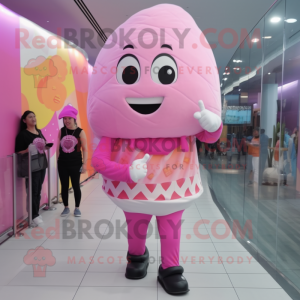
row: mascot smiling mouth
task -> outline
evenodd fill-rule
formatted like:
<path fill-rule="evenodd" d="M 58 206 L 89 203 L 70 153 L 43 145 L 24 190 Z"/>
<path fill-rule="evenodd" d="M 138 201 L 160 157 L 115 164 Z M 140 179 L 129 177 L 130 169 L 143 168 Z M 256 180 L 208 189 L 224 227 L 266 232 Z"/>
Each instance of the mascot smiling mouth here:
<path fill-rule="evenodd" d="M 164 97 L 151 97 L 149 98 L 126 98 L 126 100 L 130 107 L 135 111 L 141 114 L 150 114 L 155 112 L 161 105 L 163 101 Z"/>

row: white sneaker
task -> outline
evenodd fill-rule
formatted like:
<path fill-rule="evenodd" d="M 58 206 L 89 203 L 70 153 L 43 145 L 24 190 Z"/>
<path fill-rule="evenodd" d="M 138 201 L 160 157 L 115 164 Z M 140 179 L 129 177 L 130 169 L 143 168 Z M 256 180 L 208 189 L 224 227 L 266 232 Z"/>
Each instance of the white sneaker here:
<path fill-rule="evenodd" d="M 41 218 L 37 217 L 34 219 L 33 218 L 33 222 L 37 225 L 38 225 L 44 222 L 43 221 Z"/>

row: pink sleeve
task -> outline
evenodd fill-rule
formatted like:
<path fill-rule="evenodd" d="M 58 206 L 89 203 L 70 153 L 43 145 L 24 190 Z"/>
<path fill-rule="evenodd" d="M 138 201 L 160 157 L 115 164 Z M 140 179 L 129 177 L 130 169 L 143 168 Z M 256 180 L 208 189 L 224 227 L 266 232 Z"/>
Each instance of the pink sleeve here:
<path fill-rule="evenodd" d="M 220 137 L 222 132 L 223 126 L 222 122 L 218 130 L 214 132 L 202 131 L 199 133 L 195 135 L 198 139 L 199 140 L 203 142 L 211 144 L 216 142 Z"/>
<path fill-rule="evenodd" d="M 96 171 L 111 180 L 122 181 L 128 183 L 134 183 L 131 179 L 129 170 L 130 164 L 121 164 L 111 161 L 111 148 L 113 140 L 108 137 L 102 137 L 99 144 L 93 154 L 92 160 L 92 164 Z"/>

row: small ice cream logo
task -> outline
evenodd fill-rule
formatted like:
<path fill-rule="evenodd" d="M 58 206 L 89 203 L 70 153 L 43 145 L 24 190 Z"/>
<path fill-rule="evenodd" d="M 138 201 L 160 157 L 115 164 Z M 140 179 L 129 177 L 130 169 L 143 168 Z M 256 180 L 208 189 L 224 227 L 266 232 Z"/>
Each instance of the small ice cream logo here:
<path fill-rule="evenodd" d="M 48 77 L 52 77 L 56 75 L 58 71 L 57 70 L 52 59 L 47 59 L 43 56 L 39 56 L 35 59 L 30 59 L 27 64 L 24 68 L 24 71 L 26 75 L 32 75 L 34 79 L 34 87 L 37 88 L 45 88 L 47 87 Z"/>
<path fill-rule="evenodd" d="M 36 147 L 39 153 L 42 154 L 44 153 L 45 145 L 45 140 L 41 138 L 35 138 L 33 142 L 33 143 Z"/>
<path fill-rule="evenodd" d="M 74 151 L 75 150 L 74 147 L 78 144 L 78 140 L 74 136 L 68 135 L 67 135 L 62 138 L 61 143 L 62 150 L 66 153 L 70 153 Z"/>
<path fill-rule="evenodd" d="M 24 257 L 23 260 L 26 265 L 32 265 L 33 267 L 33 273 L 34 277 L 46 277 L 46 272 L 47 266 L 52 266 L 56 263 L 56 259 L 53 255 L 51 250 L 43 248 L 42 246 L 39 246 L 34 249 L 30 249 Z"/>

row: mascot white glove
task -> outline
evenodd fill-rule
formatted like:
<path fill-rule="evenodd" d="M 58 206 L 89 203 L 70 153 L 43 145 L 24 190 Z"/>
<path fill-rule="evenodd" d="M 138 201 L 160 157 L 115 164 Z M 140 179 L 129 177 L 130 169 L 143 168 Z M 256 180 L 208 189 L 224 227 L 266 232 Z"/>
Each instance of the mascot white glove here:
<path fill-rule="evenodd" d="M 198 120 L 201 127 L 205 130 L 209 132 L 214 132 L 218 130 L 221 124 L 221 119 L 219 116 L 212 112 L 206 109 L 202 100 L 199 100 L 198 105 L 199 103 L 200 113 L 199 111 L 195 113 L 194 114 L 194 118 Z"/>
<path fill-rule="evenodd" d="M 145 154 L 145 156 L 141 159 L 134 160 L 131 166 L 130 167 L 130 176 L 133 182 L 138 182 L 138 180 L 143 178 L 146 176 L 147 172 L 147 161 L 149 160 L 150 156 L 149 154 Z"/>

